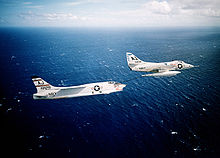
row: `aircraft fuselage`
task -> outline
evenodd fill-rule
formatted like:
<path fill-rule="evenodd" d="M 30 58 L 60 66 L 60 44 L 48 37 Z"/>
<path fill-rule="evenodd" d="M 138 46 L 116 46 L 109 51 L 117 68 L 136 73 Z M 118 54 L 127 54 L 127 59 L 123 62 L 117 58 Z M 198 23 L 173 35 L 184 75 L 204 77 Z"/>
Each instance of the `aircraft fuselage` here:
<path fill-rule="evenodd" d="M 86 84 L 77 86 L 63 87 L 55 87 L 51 85 L 42 79 L 38 77 L 32 77 L 32 79 L 37 89 L 37 93 L 33 94 L 33 98 L 36 99 L 52 99 L 69 98 L 76 97 L 93 95 L 106 94 L 110 94 L 110 93 L 122 91 L 123 89 L 126 85 L 112 81 L 106 82 L 101 82 Z"/>

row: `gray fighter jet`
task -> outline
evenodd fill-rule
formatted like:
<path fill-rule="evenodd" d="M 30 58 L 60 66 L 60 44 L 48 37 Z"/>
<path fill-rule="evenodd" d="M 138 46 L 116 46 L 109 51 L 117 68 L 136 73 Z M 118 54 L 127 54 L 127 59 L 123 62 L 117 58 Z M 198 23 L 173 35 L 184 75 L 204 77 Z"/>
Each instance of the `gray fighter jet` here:
<path fill-rule="evenodd" d="M 33 99 L 54 99 L 67 98 L 76 97 L 93 95 L 104 94 L 109 94 L 115 92 L 122 91 L 123 89 L 126 85 L 112 81 L 106 82 L 101 82 L 86 84 L 77 86 L 65 87 L 55 87 L 51 85 L 45 81 L 41 78 L 37 76 L 33 76 L 32 79 L 33 82 L 37 90 L 37 93 L 33 94 Z"/>
<path fill-rule="evenodd" d="M 188 69 L 194 67 L 193 65 L 185 63 L 185 62 L 178 60 L 173 61 L 169 62 L 156 63 L 152 62 L 145 62 L 136 57 L 134 54 L 128 52 L 126 53 L 127 61 L 128 65 L 131 70 L 136 71 L 149 72 L 149 74 L 142 75 L 143 77 L 148 76 L 158 77 L 165 76 L 173 76 L 178 74 L 182 72 L 179 71 L 175 71 L 177 70 Z"/>

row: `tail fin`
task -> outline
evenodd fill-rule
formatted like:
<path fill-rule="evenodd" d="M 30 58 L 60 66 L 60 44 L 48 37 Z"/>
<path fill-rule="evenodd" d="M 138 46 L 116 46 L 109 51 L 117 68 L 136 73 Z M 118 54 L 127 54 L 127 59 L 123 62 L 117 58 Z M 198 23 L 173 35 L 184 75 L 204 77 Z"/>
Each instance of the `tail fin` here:
<path fill-rule="evenodd" d="M 136 57 L 134 54 L 128 52 L 126 53 L 127 61 L 128 65 L 131 70 L 132 70 L 132 68 L 141 63 L 143 63 L 143 61 Z"/>
<path fill-rule="evenodd" d="M 46 90 L 49 90 L 54 87 L 48 83 L 41 78 L 37 76 L 32 76 L 32 80 L 37 90 L 37 94 L 38 93 L 42 92 Z"/>

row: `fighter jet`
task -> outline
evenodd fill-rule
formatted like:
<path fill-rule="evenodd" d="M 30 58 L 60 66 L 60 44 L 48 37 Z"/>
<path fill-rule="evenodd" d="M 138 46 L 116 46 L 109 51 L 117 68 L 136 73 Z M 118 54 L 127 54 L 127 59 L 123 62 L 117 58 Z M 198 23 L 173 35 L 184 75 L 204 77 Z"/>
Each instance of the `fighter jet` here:
<path fill-rule="evenodd" d="M 128 52 L 126 53 L 127 61 L 128 65 L 131 70 L 136 71 L 149 72 L 149 74 L 142 75 L 143 77 L 150 76 L 156 77 L 167 76 L 174 76 L 181 73 L 180 71 L 175 71 L 177 70 L 188 69 L 194 67 L 193 65 L 185 63 L 185 62 L 178 60 L 173 61 L 169 62 L 156 63 L 152 62 L 145 62 L 136 57 L 134 54 Z"/>
<path fill-rule="evenodd" d="M 45 81 L 41 78 L 37 76 L 33 76 L 32 79 L 33 82 L 37 90 L 37 93 L 33 94 L 33 99 L 54 99 L 67 98 L 76 97 L 93 95 L 104 94 L 110 94 L 110 93 L 122 91 L 123 89 L 126 85 L 112 81 L 106 82 L 101 82 L 86 84 L 76 86 L 64 87 L 55 87 Z"/>

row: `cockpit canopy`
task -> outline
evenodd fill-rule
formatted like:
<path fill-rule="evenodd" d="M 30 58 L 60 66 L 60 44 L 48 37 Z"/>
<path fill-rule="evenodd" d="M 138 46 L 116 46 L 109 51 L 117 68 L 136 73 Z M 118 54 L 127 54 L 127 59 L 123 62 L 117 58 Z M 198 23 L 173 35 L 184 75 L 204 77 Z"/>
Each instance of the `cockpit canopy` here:
<path fill-rule="evenodd" d="M 109 81 L 108 84 L 120 84 L 120 83 L 113 81 Z"/>
<path fill-rule="evenodd" d="M 180 63 L 185 63 L 183 61 L 179 60 L 177 61 Z"/>
<path fill-rule="evenodd" d="M 174 60 L 173 62 L 181 64 L 185 64 L 185 62 L 181 60 Z"/>

